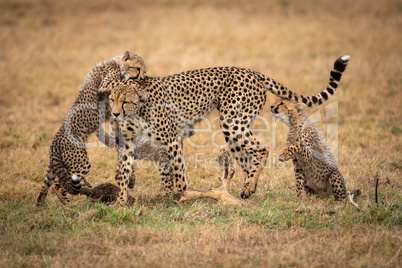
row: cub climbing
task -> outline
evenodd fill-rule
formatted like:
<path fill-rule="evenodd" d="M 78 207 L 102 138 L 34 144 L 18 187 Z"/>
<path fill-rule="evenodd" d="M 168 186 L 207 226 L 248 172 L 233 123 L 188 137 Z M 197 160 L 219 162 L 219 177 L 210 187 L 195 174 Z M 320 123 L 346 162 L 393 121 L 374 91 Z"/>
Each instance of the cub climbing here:
<path fill-rule="evenodd" d="M 66 204 L 71 201 L 67 196 L 67 192 L 75 195 L 79 193 L 81 186 L 80 181 L 84 180 L 85 185 L 89 186 L 85 179 L 91 167 L 88 157 L 86 147 L 88 136 L 98 130 L 102 119 L 104 120 L 105 116 L 102 116 L 101 105 L 109 95 L 115 81 L 131 78 L 137 80 L 142 80 L 147 70 L 142 58 L 128 51 L 123 56 L 119 56 L 101 62 L 92 67 L 86 76 L 81 90 L 71 109 L 67 115 L 61 127 L 56 134 L 52 142 L 50 149 L 50 160 L 46 177 L 37 200 L 38 206 L 44 203 L 49 189 L 53 183 L 56 183 L 54 188 L 57 196 L 62 203 Z M 106 118 L 110 112 L 106 111 Z"/>

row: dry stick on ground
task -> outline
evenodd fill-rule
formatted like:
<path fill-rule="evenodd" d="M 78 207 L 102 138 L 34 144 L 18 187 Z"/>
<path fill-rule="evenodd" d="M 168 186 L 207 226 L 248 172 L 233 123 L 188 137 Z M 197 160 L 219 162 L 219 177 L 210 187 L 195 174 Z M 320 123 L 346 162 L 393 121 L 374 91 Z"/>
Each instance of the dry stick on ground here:
<path fill-rule="evenodd" d="M 242 202 L 228 193 L 228 189 L 235 172 L 235 170 L 231 162 L 231 159 L 229 154 L 226 150 L 222 149 L 217 159 L 220 166 L 224 167 L 224 172 L 222 176 L 219 180 L 221 181 L 222 185 L 218 188 L 214 188 L 202 190 L 187 190 L 184 192 L 179 194 L 179 202 L 182 202 L 204 198 L 210 198 L 219 201 L 223 201 L 229 204 L 234 205 L 238 205 L 242 204 Z"/>

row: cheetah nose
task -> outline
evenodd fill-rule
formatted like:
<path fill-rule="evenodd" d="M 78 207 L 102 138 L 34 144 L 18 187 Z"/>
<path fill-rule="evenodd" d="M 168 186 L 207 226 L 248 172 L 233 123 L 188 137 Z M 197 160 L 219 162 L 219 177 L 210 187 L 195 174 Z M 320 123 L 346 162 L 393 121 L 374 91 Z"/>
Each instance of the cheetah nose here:
<path fill-rule="evenodd" d="M 113 113 L 114 116 L 117 117 L 121 114 L 119 113 Z"/>

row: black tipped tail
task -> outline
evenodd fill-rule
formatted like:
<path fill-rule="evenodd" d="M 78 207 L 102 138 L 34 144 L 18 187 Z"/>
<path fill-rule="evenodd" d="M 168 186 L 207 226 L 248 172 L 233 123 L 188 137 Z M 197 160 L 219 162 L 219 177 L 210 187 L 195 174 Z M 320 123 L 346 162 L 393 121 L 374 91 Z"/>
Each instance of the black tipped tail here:
<path fill-rule="evenodd" d="M 72 188 L 71 186 L 73 193 L 71 194 L 75 194 L 75 195 L 80 193 L 82 185 L 81 184 L 81 179 L 83 179 L 76 175 L 73 175 L 71 179 L 71 184 Z"/>
<path fill-rule="evenodd" d="M 264 76 L 264 75 L 255 72 L 256 77 L 259 81 L 259 82 L 263 83 L 266 89 L 273 94 L 283 99 L 287 99 L 299 103 L 303 103 L 310 107 L 315 107 L 320 105 L 326 102 L 335 94 L 341 78 L 342 74 L 345 70 L 351 56 L 345 55 L 340 57 L 334 62 L 334 66 L 330 73 L 330 77 L 329 82 L 327 86 L 323 91 L 316 95 L 308 96 L 300 95 L 297 93 L 287 89 L 287 88 L 271 79 Z"/>
<path fill-rule="evenodd" d="M 74 195 L 78 195 L 81 191 L 82 186 L 81 183 L 82 178 L 74 174 L 75 175 L 72 175 L 71 179 L 67 179 L 62 181 L 62 185 L 65 190 L 70 194 Z"/>
<path fill-rule="evenodd" d="M 315 107 L 320 105 L 326 102 L 335 94 L 341 80 L 342 74 L 345 70 L 351 56 L 346 55 L 339 57 L 334 63 L 334 68 L 330 71 L 330 75 L 329 82 L 327 86 L 323 91 L 318 94 L 314 96 L 301 96 L 301 101 L 309 107 Z"/>

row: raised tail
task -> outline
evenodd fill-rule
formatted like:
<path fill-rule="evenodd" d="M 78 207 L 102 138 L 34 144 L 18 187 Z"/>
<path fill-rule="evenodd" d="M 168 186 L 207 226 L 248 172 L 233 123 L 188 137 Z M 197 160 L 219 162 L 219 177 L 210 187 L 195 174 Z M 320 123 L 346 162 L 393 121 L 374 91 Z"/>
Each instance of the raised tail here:
<path fill-rule="evenodd" d="M 262 75 L 257 73 L 258 78 L 270 92 L 279 97 L 284 99 L 293 100 L 299 103 L 305 103 L 309 107 L 315 107 L 320 105 L 326 102 L 335 94 L 341 78 L 342 74 L 345 70 L 350 58 L 351 57 L 347 55 L 345 55 L 340 57 L 334 62 L 334 66 L 330 73 L 330 77 L 329 82 L 327 86 L 323 91 L 316 95 L 308 96 L 300 95 L 289 90 L 287 88 L 273 80 Z"/>

